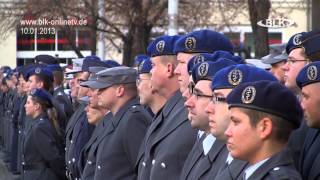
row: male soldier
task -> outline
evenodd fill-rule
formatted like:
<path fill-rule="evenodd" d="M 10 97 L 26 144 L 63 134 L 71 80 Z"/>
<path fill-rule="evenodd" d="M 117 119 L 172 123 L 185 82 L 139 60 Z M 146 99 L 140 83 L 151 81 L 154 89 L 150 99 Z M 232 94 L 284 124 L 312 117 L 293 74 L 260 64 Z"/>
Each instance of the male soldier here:
<path fill-rule="evenodd" d="M 242 64 L 227 67 L 222 69 L 215 74 L 212 80 L 211 87 L 213 97 L 211 101 L 205 109 L 206 112 L 208 113 L 209 119 L 210 132 L 218 139 L 225 142 L 227 138 L 224 133 L 230 123 L 230 119 L 228 115 L 228 107 L 226 102 L 226 98 L 233 88 L 240 84 L 247 82 L 252 82 L 256 81 L 263 80 L 277 81 L 277 79 L 269 72 L 259 68 Z M 215 179 L 219 180 L 221 179 L 226 180 L 230 180 L 240 178 L 240 174 L 247 164 L 246 162 L 231 158 L 230 153 L 226 159 L 223 166 L 221 166 L 218 174 Z"/>
<path fill-rule="evenodd" d="M 95 56 L 88 56 L 84 58 L 81 70 L 76 68 L 74 72 L 76 72 L 72 81 L 73 85 L 72 86 L 72 90 L 77 92 L 77 97 L 76 95 L 77 101 L 81 103 L 78 108 L 72 116 L 69 121 L 67 125 L 66 132 L 66 153 L 65 157 L 67 166 L 67 176 L 71 179 L 80 179 L 80 173 L 78 167 L 78 162 L 80 154 L 82 149 L 89 140 L 92 134 L 95 127 L 94 125 L 90 125 L 87 120 L 85 109 L 88 98 L 87 99 L 87 94 L 89 90 L 87 87 L 80 86 L 80 83 L 87 80 L 89 77 L 89 67 L 100 66 L 107 66 L 100 59 L 99 57 Z M 72 95 L 75 92 L 71 92 Z"/>
<path fill-rule="evenodd" d="M 210 101 L 212 97 L 212 93 L 210 87 L 211 80 L 214 74 L 220 69 L 227 66 L 236 64 L 233 61 L 222 58 L 214 62 L 203 62 L 199 64 L 195 65 L 192 71 L 192 77 L 193 81 L 189 83 L 194 83 L 195 87 L 189 86 L 189 90 L 191 95 L 184 104 L 188 109 L 188 118 L 191 123 L 191 127 L 200 130 L 204 132 L 200 140 L 195 143 L 185 162 L 181 175 L 181 180 L 188 179 L 211 179 L 215 177 L 219 169 L 221 164 L 225 161 L 228 152 L 223 142 L 219 140 L 216 140 L 216 138 L 210 134 L 209 122 L 208 117 L 204 110 Z"/>
<path fill-rule="evenodd" d="M 178 77 L 180 88 L 180 93 L 184 93 L 187 89 L 189 81 L 189 75 L 187 69 L 187 65 L 189 60 L 195 55 L 199 53 L 213 53 L 218 50 L 221 50 L 233 53 L 233 46 L 228 38 L 222 34 L 214 31 L 208 30 L 198 30 L 185 35 L 178 39 L 174 46 L 174 52 L 177 56 L 178 64 L 174 72 Z"/>
<path fill-rule="evenodd" d="M 282 67 L 285 63 L 288 57 L 288 56 L 284 50 L 285 48 L 285 44 L 275 44 L 270 46 L 270 54 L 261 58 L 261 62 L 266 64 L 270 64 L 271 65 L 270 72 L 278 79 L 280 83 L 284 84 L 284 72 L 282 68 Z"/>
<path fill-rule="evenodd" d="M 302 147 L 302 154 L 300 158 L 299 167 L 302 178 L 310 180 L 315 180 L 320 178 L 320 163 L 320 155 L 319 151 L 320 147 L 320 114 L 319 108 L 320 100 L 319 96 L 320 84 L 320 74 L 319 76 L 320 68 L 320 62 L 313 62 L 304 67 L 299 73 L 296 80 L 298 85 L 302 90 L 301 106 L 304 111 L 305 119 L 307 126 L 310 127 L 306 135 L 306 139 Z"/>
<path fill-rule="evenodd" d="M 122 179 L 136 179 L 136 172 L 134 171 L 134 167 L 137 157 L 139 149 L 147 128 L 150 122 L 150 116 L 138 102 L 136 98 L 137 93 L 136 84 L 136 70 L 132 68 L 120 66 L 118 67 L 111 68 L 98 72 L 96 80 L 92 81 L 87 84 L 90 88 L 98 89 L 98 105 L 110 110 L 112 116 L 109 120 L 110 124 L 106 126 L 101 137 L 98 141 L 97 148 L 95 149 L 96 157 L 95 161 L 88 161 L 86 166 L 95 166 L 94 179 L 101 180 L 107 178 L 111 180 Z"/>
<path fill-rule="evenodd" d="M 302 179 L 294 166 L 294 163 L 290 153 L 286 146 L 290 133 L 295 129 L 299 127 L 303 114 L 300 104 L 295 95 L 288 89 L 278 82 L 268 81 L 256 81 L 242 84 L 233 89 L 227 97 L 227 103 L 229 104 L 230 116 L 231 121 L 225 133 L 227 137 L 227 145 L 232 157 L 249 162 L 249 167 L 246 168 L 243 174 L 243 179 L 247 180 L 264 179 Z"/>
<path fill-rule="evenodd" d="M 174 74 L 174 70 L 177 64 L 178 63 L 173 51 L 173 46 L 178 37 L 179 36 L 168 36 L 164 35 L 156 38 L 153 42 L 150 43 L 147 50 L 152 62 L 151 77 L 151 85 L 152 89 L 157 90 L 160 96 L 163 96 L 166 100 L 166 102 L 159 113 L 155 116 L 153 121 L 147 132 L 141 149 L 145 152 L 139 152 L 138 163 L 138 180 L 145 180 L 172 179 L 176 180 L 179 178 L 184 162 L 195 141 L 196 135 L 196 131 L 191 128 L 187 118 L 187 110 L 183 105 L 184 101 L 179 90 L 178 77 Z"/>

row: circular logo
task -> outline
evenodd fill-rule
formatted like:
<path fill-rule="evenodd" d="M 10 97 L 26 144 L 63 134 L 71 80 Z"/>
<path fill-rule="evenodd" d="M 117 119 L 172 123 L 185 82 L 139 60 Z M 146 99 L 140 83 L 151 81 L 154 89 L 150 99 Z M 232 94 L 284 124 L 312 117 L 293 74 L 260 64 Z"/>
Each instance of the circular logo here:
<path fill-rule="evenodd" d="M 205 61 L 205 59 L 203 55 L 196 55 L 194 62 L 194 65 L 199 64 Z"/>
<path fill-rule="evenodd" d="M 159 53 L 162 53 L 164 50 L 165 45 L 165 41 L 163 40 L 159 41 L 156 45 L 156 48 Z"/>
<path fill-rule="evenodd" d="M 300 45 L 302 41 L 301 40 L 302 34 L 298 34 L 294 36 L 293 39 L 293 44 L 296 45 Z"/>
<path fill-rule="evenodd" d="M 199 66 L 198 71 L 199 76 L 203 77 L 207 75 L 208 73 L 209 64 L 206 62 L 203 63 Z"/>
<path fill-rule="evenodd" d="M 239 69 L 233 69 L 233 70 L 229 72 L 228 77 L 228 81 L 231 85 L 235 86 L 239 85 L 242 82 L 243 76 L 242 70 L 241 72 Z"/>
<path fill-rule="evenodd" d="M 193 37 L 188 37 L 187 39 L 186 37 L 185 44 L 185 48 L 189 51 L 193 51 L 196 47 L 196 39 Z"/>
<path fill-rule="evenodd" d="M 35 70 L 36 75 L 37 74 L 40 74 L 41 72 L 41 68 L 37 67 Z"/>
<path fill-rule="evenodd" d="M 252 103 L 254 100 L 256 95 L 256 91 L 255 87 L 251 86 L 249 86 L 245 88 L 242 93 L 242 97 L 241 98 L 243 103 L 248 104 Z"/>
<path fill-rule="evenodd" d="M 317 67 L 313 65 L 311 66 L 309 66 L 307 70 L 307 76 L 309 80 L 315 80 L 317 77 Z"/>

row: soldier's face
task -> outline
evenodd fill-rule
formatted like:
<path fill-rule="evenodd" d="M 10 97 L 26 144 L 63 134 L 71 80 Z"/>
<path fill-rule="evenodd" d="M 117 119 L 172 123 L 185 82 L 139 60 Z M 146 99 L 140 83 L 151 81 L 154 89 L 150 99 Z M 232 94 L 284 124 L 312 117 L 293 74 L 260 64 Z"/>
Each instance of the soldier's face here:
<path fill-rule="evenodd" d="M 78 87 L 78 93 L 77 97 L 79 98 L 83 98 L 82 97 L 86 96 L 89 90 L 89 88 L 81 86 L 80 85 L 81 82 L 88 80 L 89 74 L 88 72 L 85 72 L 81 73 L 81 74 L 78 81 L 77 82 L 76 86 Z"/>
<path fill-rule="evenodd" d="M 161 61 L 161 57 L 157 56 L 158 57 L 153 57 L 151 58 L 152 64 L 152 68 L 150 72 L 151 74 L 151 84 L 152 90 L 158 91 L 157 90 L 161 91 L 166 84 L 164 83 L 166 83 L 165 79 L 167 79 L 167 68 Z"/>
<path fill-rule="evenodd" d="M 78 94 L 79 88 L 79 82 L 81 81 L 80 78 L 81 73 L 75 73 L 72 79 L 70 80 L 69 85 L 71 89 L 71 96 L 72 98 L 76 98 Z"/>
<path fill-rule="evenodd" d="M 197 54 L 179 53 L 177 55 L 178 64 L 176 68 L 175 69 L 174 73 L 178 76 L 178 80 L 180 87 L 180 92 L 183 93 L 187 90 L 189 81 L 189 76 L 187 68 L 187 65 L 189 61 L 192 57 L 196 55 Z"/>
<path fill-rule="evenodd" d="M 185 103 L 185 105 L 188 109 L 189 113 L 188 114 L 188 118 L 190 121 L 193 128 L 199 129 L 203 131 L 209 132 L 209 121 L 207 113 L 205 111 L 205 107 L 209 104 L 212 94 L 210 86 L 211 81 L 205 80 L 200 80 L 202 81 L 198 81 L 193 90 L 193 94 L 189 97 Z"/>
<path fill-rule="evenodd" d="M 94 89 L 90 88 L 87 95 L 89 98 L 89 102 L 91 107 L 95 108 L 99 106 L 98 103 L 98 89 Z"/>
<path fill-rule="evenodd" d="M 151 101 L 153 96 L 151 82 L 151 76 L 148 74 L 141 74 L 140 73 L 139 78 L 137 81 L 137 85 L 138 93 L 140 101 L 140 104 L 145 105 L 149 105 L 150 101 Z"/>
<path fill-rule="evenodd" d="M 33 101 L 31 96 L 28 96 L 27 99 L 26 104 L 24 105 L 27 117 L 28 116 L 33 117 L 34 113 L 35 115 L 36 109 L 36 103 Z"/>
<path fill-rule="evenodd" d="M 113 105 L 115 104 L 116 98 L 116 88 L 113 86 L 102 89 L 99 89 L 98 92 L 98 105 L 107 109 L 112 110 Z"/>
<path fill-rule="evenodd" d="M 272 64 L 272 66 L 270 70 L 270 71 L 278 80 L 281 84 L 284 84 L 285 83 L 284 78 L 284 69 L 281 67 L 285 65 L 286 61 L 281 61 L 283 62 L 279 62 L 275 64 Z"/>
<path fill-rule="evenodd" d="M 259 127 L 254 127 L 250 124 L 250 120 L 247 114 L 246 114 L 239 108 L 234 107 L 230 109 L 230 115 L 231 121 L 225 133 L 227 137 L 227 142 L 226 144 L 229 151 L 233 157 L 238 159 L 245 160 L 251 163 L 256 162 L 258 155 L 258 151 L 261 149 L 262 145 L 259 135 L 258 131 Z"/>
<path fill-rule="evenodd" d="M 306 64 L 307 63 L 306 58 L 304 55 L 304 52 L 302 48 L 296 48 L 290 52 L 287 62 L 282 67 L 285 73 L 284 78 L 286 88 L 287 87 L 293 91 L 295 92 L 299 90 L 296 84 L 296 79 L 297 75 L 299 72 Z"/>
<path fill-rule="evenodd" d="M 100 109 L 95 108 L 90 105 L 88 105 L 85 109 L 87 116 L 89 124 L 97 125 L 104 116 L 104 111 L 98 110 Z"/>
<path fill-rule="evenodd" d="M 41 85 L 40 81 L 38 81 L 35 75 L 31 75 L 33 76 L 30 76 L 27 83 L 28 83 L 28 92 L 29 92 L 33 89 L 37 88 L 41 88 L 42 85 Z"/>
<path fill-rule="evenodd" d="M 312 128 L 320 128 L 320 98 L 319 93 L 320 87 L 320 83 L 315 83 L 304 86 L 302 89 L 302 95 L 301 104 L 303 111 L 304 109 L 304 114 L 307 125 Z"/>
<path fill-rule="evenodd" d="M 226 140 L 226 136 L 224 134 L 230 122 L 230 118 L 229 114 L 228 105 L 225 100 L 225 99 L 232 89 L 217 89 L 219 90 L 214 90 L 213 95 L 218 98 L 213 99 L 208 105 L 205 110 L 208 113 L 209 121 L 210 132 L 217 138 L 221 140 Z"/>

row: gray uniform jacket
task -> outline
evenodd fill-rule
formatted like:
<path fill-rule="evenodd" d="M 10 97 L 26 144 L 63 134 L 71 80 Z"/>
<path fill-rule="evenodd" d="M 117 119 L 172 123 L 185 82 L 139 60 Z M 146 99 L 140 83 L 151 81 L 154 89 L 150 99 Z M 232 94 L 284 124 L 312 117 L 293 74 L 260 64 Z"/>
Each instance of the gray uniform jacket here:
<path fill-rule="evenodd" d="M 242 176 L 241 176 L 246 167 L 247 167 L 248 163 L 248 162 L 236 159 L 233 159 L 231 163 L 226 167 L 220 171 L 218 173 L 215 179 L 218 180 L 231 180 L 242 179 Z"/>
<path fill-rule="evenodd" d="M 136 164 L 138 171 L 138 180 L 175 180 L 179 179 L 183 165 L 196 140 L 197 131 L 191 128 L 190 123 L 187 118 L 187 110 L 184 106 L 184 101 L 179 90 L 167 101 L 160 113 L 156 116 L 149 129 L 144 140 L 143 146 L 140 151 L 138 160 Z"/>

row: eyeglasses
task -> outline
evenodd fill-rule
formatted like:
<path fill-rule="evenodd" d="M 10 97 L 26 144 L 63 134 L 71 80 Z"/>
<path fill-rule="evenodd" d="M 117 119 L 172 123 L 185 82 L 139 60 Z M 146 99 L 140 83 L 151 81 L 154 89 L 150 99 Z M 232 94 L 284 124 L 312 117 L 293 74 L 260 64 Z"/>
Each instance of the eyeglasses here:
<path fill-rule="evenodd" d="M 140 84 L 142 80 L 151 80 L 148 78 L 140 78 L 136 79 L 136 85 L 139 85 Z"/>
<path fill-rule="evenodd" d="M 189 82 L 188 87 L 189 93 L 190 95 L 193 94 L 194 89 L 195 85 L 194 82 Z"/>
<path fill-rule="evenodd" d="M 307 62 L 310 60 L 304 59 L 299 60 L 297 59 L 287 59 L 287 63 L 290 65 L 292 65 L 298 62 Z"/>
<path fill-rule="evenodd" d="M 211 101 L 215 104 L 221 103 L 225 103 L 226 102 L 226 98 L 224 97 L 220 97 L 213 95 Z"/>
<path fill-rule="evenodd" d="M 192 95 L 193 95 L 198 99 L 200 98 L 198 97 L 211 98 L 212 98 L 212 95 L 206 95 L 201 93 L 197 91 L 194 91 L 193 89 Z"/>

